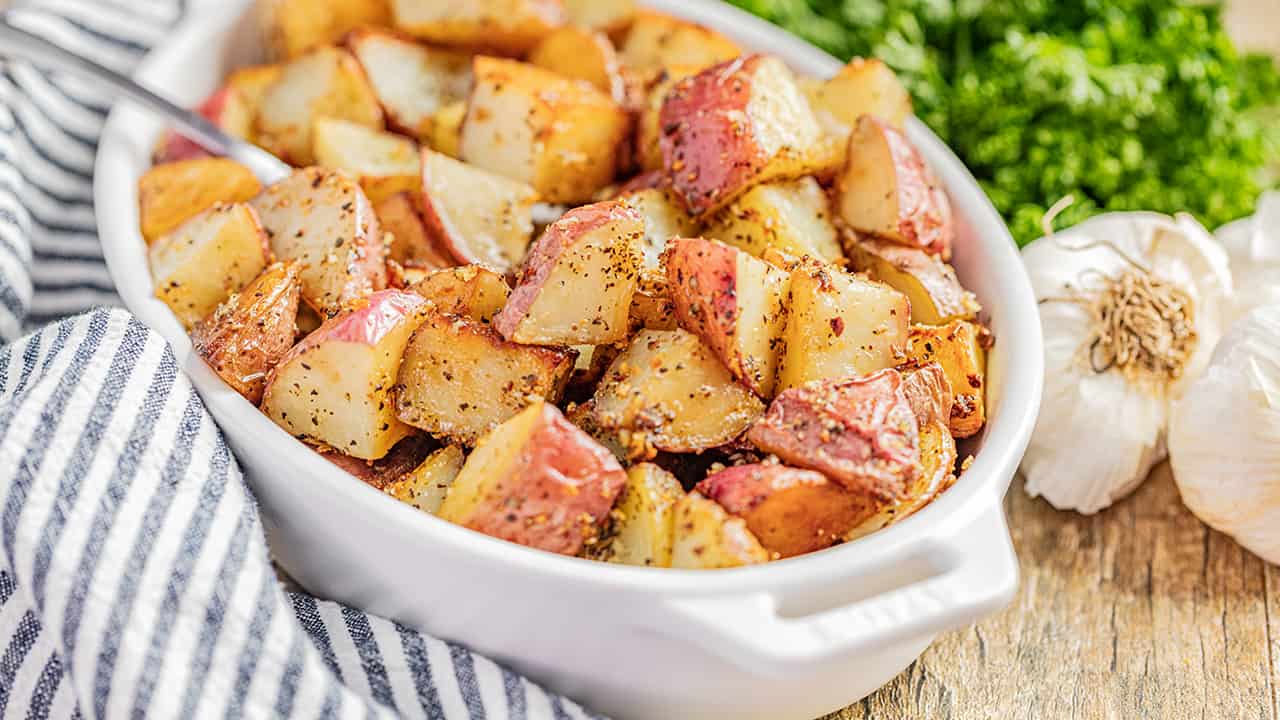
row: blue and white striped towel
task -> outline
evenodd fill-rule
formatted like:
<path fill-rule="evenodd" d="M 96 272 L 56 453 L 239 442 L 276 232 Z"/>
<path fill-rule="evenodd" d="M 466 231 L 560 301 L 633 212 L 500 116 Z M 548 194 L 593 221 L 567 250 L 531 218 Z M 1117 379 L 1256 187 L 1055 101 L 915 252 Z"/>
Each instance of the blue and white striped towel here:
<path fill-rule="evenodd" d="M 94 231 L 90 183 L 96 140 L 112 99 L 75 78 L 47 76 L 22 63 L 0 64 L 0 718 L 355 716 L 457 718 L 581 718 L 587 713 L 483 657 L 362 612 L 281 589 L 272 570 L 256 508 L 231 453 L 162 339 L 121 309 L 84 309 L 117 302 Z M 13 14 L 14 22 L 118 70 L 129 70 L 182 14 L 182 0 L 31 0 Z M 52 322 L 19 339 L 20 332 Z"/>

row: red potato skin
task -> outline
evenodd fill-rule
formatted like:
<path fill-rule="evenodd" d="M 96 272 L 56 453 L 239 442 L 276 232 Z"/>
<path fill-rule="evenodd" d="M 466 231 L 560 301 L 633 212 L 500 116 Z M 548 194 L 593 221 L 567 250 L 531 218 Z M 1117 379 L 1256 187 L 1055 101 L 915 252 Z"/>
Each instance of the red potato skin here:
<path fill-rule="evenodd" d="M 191 336 L 194 350 L 230 386 L 255 405 L 261 402 L 268 374 L 289 351 L 294 340 L 301 287 L 295 264 L 276 263 L 265 270 L 253 282 L 231 298 L 192 330 Z"/>
<path fill-rule="evenodd" d="M 639 212 L 619 201 L 604 201 L 571 209 L 554 222 L 531 246 L 517 277 L 516 285 L 503 309 L 493 319 L 492 325 L 508 340 L 513 337 L 518 326 L 534 303 L 560 257 L 573 243 L 615 219 L 624 216 L 630 216 L 640 222 Z"/>
<path fill-rule="evenodd" d="M 722 243 L 698 238 L 678 238 L 670 241 L 665 252 L 666 273 L 679 326 L 695 334 L 709 346 L 722 361 L 734 357 L 732 345 L 737 329 L 739 310 L 736 300 L 736 271 L 738 250 Z"/>
<path fill-rule="evenodd" d="M 747 438 L 760 449 L 775 454 L 785 462 L 823 473 L 849 490 L 883 502 L 902 500 L 908 488 L 921 472 L 921 452 L 917 420 L 903 388 L 902 376 L 894 369 L 885 369 L 865 376 L 836 380 L 819 380 L 779 393 L 762 419 L 748 431 Z"/>
<path fill-rule="evenodd" d="M 197 143 L 178 132 L 171 130 L 166 132 L 155 155 L 155 164 L 160 164 L 213 156 Z M 219 120 L 234 91 L 229 87 L 222 87 L 198 106 L 196 112 L 214 124 L 220 126 Z"/>
<path fill-rule="evenodd" d="M 949 381 L 941 365 L 936 362 L 931 362 L 918 367 L 902 369 L 903 391 L 920 427 L 936 423 L 945 426 L 949 423 L 953 401 L 953 392 Z"/>
<path fill-rule="evenodd" d="M 864 131 L 866 125 L 874 126 L 875 131 L 883 134 L 897 172 L 897 196 L 900 213 L 898 231 L 907 244 L 919 247 L 927 252 L 949 260 L 954 239 L 954 229 L 949 199 L 923 158 L 902 131 L 875 117 L 863 116 L 859 121 L 859 132 Z"/>
<path fill-rule="evenodd" d="M 628 193 L 651 189 L 663 188 L 667 185 L 666 176 L 661 170 L 653 170 L 632 177 L 619 187 L 615 194 L 615 197 L 620 197 Z"/>
<path fill-rule="evenodd" d="M 729 201 L 737 190 L 745 189 L 753 178 L 764 168 L 769 159 L 757 143 L 747 111 L 752 95 L 751 73 L 764 56 L 748 55 L 727 61 L 678 82 L 667 95 L 659 114 L 660 142 L 664 170 L 673 190 L 681 197 L 691 214 L 700 215 Z"/>
<path fill-rule="evenodd" d="M 504 479 L 482 500 L 464 526 L 495 537 L 560 554 L 577 555 L 589 539 L 596 536 L 600 524 L 608 514 L 626 482 L 626 473 L 611 453 L 569 421 L 552 405 L 544 404 L 540 419 L 520 450 L 520 457 L 513 465 L 518 474 Z"/>
<path fill-rule="evenodd" d="M 374 344 L 428 301 L 415 293 L 393 289 L 379 290 L 359 301 L 345 312 L 324 322 L 321 327 L 309 334 L 298 343 L 275 365 L 280 368 L 324 342 L 342 342 Z M 273 384 L 275 373 L 274 369 L 267 383 L 268 387 Z"/>
<path fill-rule="evenodd" d="M 697 491 L 717 502 L 731 514 L 742 518 L 764 548 L 781 557 L 790 557 L 829 547 L 875 511 L 878 504 L 867 497 L 850 492 L 820 473 L 780 465 L 751 464 L 731 467 L 709 476 L 698 484 Z"/>

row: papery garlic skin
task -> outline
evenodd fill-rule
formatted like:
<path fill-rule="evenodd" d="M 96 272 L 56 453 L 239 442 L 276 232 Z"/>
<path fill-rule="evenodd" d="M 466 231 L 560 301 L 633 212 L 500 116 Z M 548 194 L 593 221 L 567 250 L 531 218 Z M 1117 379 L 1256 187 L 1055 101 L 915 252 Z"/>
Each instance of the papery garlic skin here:
<path fill-rule="evenodd" d="M 1272 191 L 1263 194 L 1259 199 L 1255 215 L 1226 225 L 1215 231 L 1215 236 L 1229 255 L 1235 291 L 1231 309 L 1231 320 L 1235 320 L 1259 306 L 1280 303 L 1280 191 Z"/>
<path fill-rule="evenodd" d="M 1269 562 L 1280 563 L 1280 305 L 1266 305 L 1252 310 L 1231 327 L 1220 343 L 1207 370 L 1173 404 L 1169 435 L 1170 457 L 1175 480 L 1185 504 L 1200 519 Z"/>
<path fill-rule="evenodd" d="M 1137 488 L 1155 464 L 1166 456 L 1165 434 L 1171 401 L 1207 364 L 1221 333 L 1232 284 L 1227 255 L 1208 233 L 1189 216 L 1170 217 L 1154 213 L 1108 213 L 1028 245 L 1021 253 L 1038 299 L 1045 342 L 1045 382 L 1039 419 L 1021 466 L 1029 495 L 1043 497 L 1056 508 L 1090 514 L 1105 508 Z M 1154 276 L 1177 286 L 1191 296 L 1197 341 L 1180 379 L 1163 384 L 1137 383 L 1118 370 L 1095 373 L 1080 350 L 1091 334 L 1092 317 L 1086 308 L 1076 303 L 1044 300 L 1072 295 L 1098 281 L 1097 272 L 1114 277 L 1132 267 L 1115 249 L 1147 267 Z"/>

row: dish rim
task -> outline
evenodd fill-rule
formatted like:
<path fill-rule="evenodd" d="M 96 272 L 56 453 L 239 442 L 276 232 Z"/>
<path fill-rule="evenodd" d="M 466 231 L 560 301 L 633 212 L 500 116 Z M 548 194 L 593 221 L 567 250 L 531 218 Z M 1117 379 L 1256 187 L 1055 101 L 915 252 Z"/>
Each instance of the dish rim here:
<path fill-rule="evenodd" d="M 510 571 L 589 582 L 597 586 L 664 594 L 691 595 L 735 593 L 777 586 L 823 584 L 887 566 L 910 547 L 934 539 L 954 537 L 1005 496 L 1035 425 L 1043 380 L 1042 337 L 1034 295 L 1014 242 L 1001 218 L 962 162 L 919 119 L 911 118 L 906 132 L 942 181 L 953 204 L 965 207 L 986 263 L 982 272 L 995 273 L 995 294 L 1004 301 L 992 320 L 998 340 L 1008 348 L 999 395 L 973 463 L 956 484 L 914 515 L 858 540 L 802 556 L 714 572 L 619 565 L 554 554 L 494 538 L 425 514 L 354 478 L 303 445 L 231 389 L 192 353 L 190 339 L 166 305 L 152 296 L 144 243 L 138 231 L 136 184 L 162 123 L 123 102 L 112 109 L 103 130 L 94 172 L 94 194 L 99 234 L 111 277 L 127 308 L 170 343 L 177 359 L 214 415 L 242 424 L 282 454 L 279 466 L 303 471 L 317 493 L 330 493 L 334 509 L 371 514 L 382 522 L 394 523 L 421 538 L 424 549 L 443 544 L 476 558 L 501 563 Z M 710 0 L 642 0 L 641 5 L 708 25 L 750 48 L 766 47 L 801 73 L 827 77 L 844 64 L 787 32 L 737 8 Z M 207 44 L 255 10 L 256 0 L 209 0 L 197 4 L 167 42 L 148 55 L 135 77 L 162 90 L 174 90 L 154 81 L 162 67 L 187 64 L 208 53 Z M 175 91 L 176 99 L 194 104 L 199 88 Z"/>

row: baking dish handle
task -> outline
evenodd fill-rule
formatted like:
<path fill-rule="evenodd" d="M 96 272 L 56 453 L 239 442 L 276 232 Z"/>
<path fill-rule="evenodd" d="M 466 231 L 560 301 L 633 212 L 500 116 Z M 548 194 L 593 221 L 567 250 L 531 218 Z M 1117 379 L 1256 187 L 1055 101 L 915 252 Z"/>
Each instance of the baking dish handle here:
<path fill-rule="evenodd" d="M 992 508 L 979 514 L 976 520 L 955 536 L 931 541 L 924 551 L 945 559 L 940 570 L 927 578 L 839 607 L 801 616 L 780 615 L 775 597 L 767 592 L 745 596 L 690 598 L 668 601 L 682 635 L 722 658 L 763 675 L 791 666 L 806 666 L 914 639 L 928 637 L 962 625 L 1006 605 L 1017 591 L 1018 569 L 1001 504 L 993 503 Z"/>

